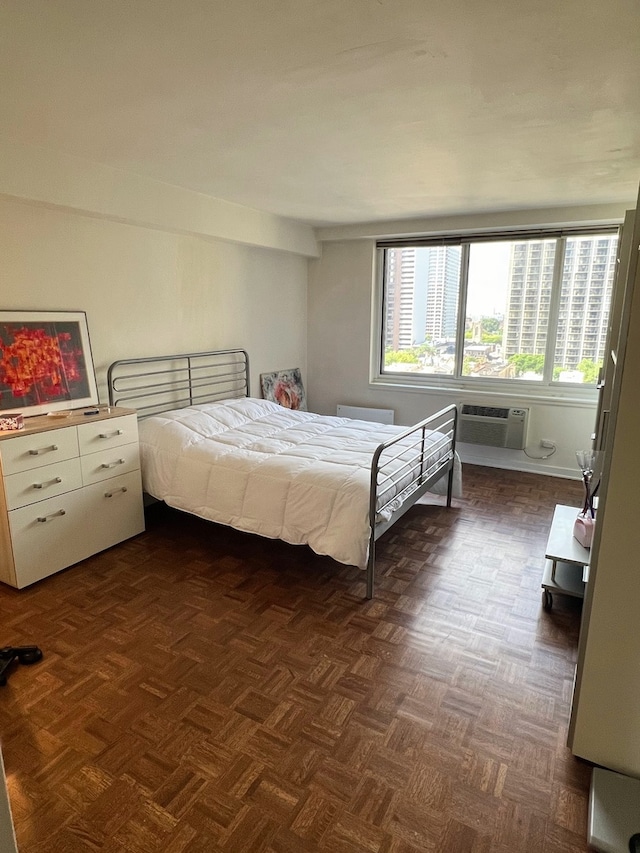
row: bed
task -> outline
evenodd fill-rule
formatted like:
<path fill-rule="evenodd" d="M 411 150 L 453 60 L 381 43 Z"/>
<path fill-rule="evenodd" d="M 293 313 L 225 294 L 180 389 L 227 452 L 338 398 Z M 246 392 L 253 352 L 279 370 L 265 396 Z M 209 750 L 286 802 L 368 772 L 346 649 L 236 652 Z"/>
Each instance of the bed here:
<path fill-rule="evenodd" d="M 249 359 L 245 350 L 227 350 L 119 360 L 108 368 L 109 405 L 131 407 L 138 411 L 143 487 L 146 493 L 172 507 L 239 530 L 312 547 L 315 552 L 366 570 L 366 598 L 374 597 L 376 541 L 428 490 L 446 494 L 447 507 L 460 488 L 460 464 L 455 449 L 457 409 L 453 404 L 408 428 L 290 410 L 271 402 L 250 396 Z"/>

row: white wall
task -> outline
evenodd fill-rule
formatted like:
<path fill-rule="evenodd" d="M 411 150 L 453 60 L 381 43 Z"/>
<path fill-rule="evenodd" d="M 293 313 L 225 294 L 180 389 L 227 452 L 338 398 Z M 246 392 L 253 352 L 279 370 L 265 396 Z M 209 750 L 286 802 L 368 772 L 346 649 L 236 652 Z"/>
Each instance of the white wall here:
<path fill-rule="evenodd" d="M 339 239 L 340 229 L 326 229 L 318 232 L 322 241 L 320 258 L 310 260 L 308 343 L 308 379 L 310 408 L 325 414 L 334 414 L 337 403 L 394 408 L 396 423 L 410 424 L 448 404 L 459 402 L 489 402 L 476 392 L 433 392 L 409 388 L 385 387 L 370 383 L 371 324 L 374 311 L 375 239 L 365 236 L 371 229 L 365 226 L 345 229 L 347 239 Z M 540 439 L 552 439 L 557 445 L 557 452 L 546 460 L 531 459 L 521 451 L 482 447 L 478 445 L 460 445 L 462 460 L 478 464 L 578 478 L 579 474 L 575 459 L 575 449 L 590 447 L 595 423 L 596 395 L 594 390 L 592 402 L 538 401 L 525 397 L 491 395 L 491 402 L 512 406 L 527 406 L 531 409 L 527 450 L 533 457 L 547 454 L 539 446 Z M 561 217 L 566 221 L 612 221 L 613 213 L 620 222 L 625 209 L 608 207 L 600 211 L 594 208 L 582 211 L 546 212 L 544 219 L 539 212 L 532 212 L 528 217 L 518 213 L 518 224 L 533 225 L 535 215 L 541 224 L 550 224 Z M 422 233 L 429 231 L 455 230 L 456 221 L 450 218 L 445 223 L 421 222 Z M 498 227 L 498 217 L 475 217 L 475 227 Z M 414 233 L 410 223 L 396 223 L 393 229 L 387 223 L 386 232 Z M 464 217 L 465 228 L 473 227 L 472 218 Z M 510 226 L 504 214 L 500 220 L 502 228 Z"/>
<path fill-rule="evenodd" d="M 306 313 L 307 259 L 301 255 L 131 224 L 0 197 L 0 309 L 86 310 L 101 399 L 105 400 L 105 378 L 108 365 L 118 358 L 232 347 L 246 348 L 250 355 L 252 394 L 260 396 L 258 374 L 262 372 L 297 366 L 306 369 Z"/>
<path fill-rule="evenodd" d="M 207 237 L 312 256 L 318 252 L 313 230 L 307 225 L 202 194 L 194 191 L 77 158 L 22 144 L 13 144 L 4 138 L 0 143 L 0 193 L 12 198 L 68 209 L 100 218 L 142 225 L 172 232 Z"/>

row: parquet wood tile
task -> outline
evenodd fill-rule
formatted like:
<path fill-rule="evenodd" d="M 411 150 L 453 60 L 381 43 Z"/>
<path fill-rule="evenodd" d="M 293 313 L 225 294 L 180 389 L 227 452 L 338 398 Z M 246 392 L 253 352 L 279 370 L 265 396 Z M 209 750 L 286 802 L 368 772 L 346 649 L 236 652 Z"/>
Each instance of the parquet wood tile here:
<path fill-rule="evenodd" d="M 0 587 L 3 644 L 38 643 L 45 656 L 36 666 L 16 668 L 0 692 L 0 732 L 19 847 L 25 853 L 409 853 L 585 853 L 589 765 L 570 756 L 566 740 L 581 609 L 579 601 L 555 596 L 552 612 L 542 611 L 540 587 L 548 529 L 556 502 L 580 505 L 580 483 L 465 465 L 464 494 L 448 511 L 440 497 L 414 507 L 380 542 L 376 599 L 365 601 L 363 574 L 302 548 L 241 534 L 156 505 L 148 510 L 146 533 L 22 591 Z"/>

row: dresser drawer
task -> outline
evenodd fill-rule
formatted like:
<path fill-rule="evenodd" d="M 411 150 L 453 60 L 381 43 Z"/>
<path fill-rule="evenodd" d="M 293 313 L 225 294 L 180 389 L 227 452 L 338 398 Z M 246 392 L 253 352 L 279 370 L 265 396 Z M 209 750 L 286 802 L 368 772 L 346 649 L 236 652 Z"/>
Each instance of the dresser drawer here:
<path fill-rule="evenodd" d="M 84 485 L 102 481 L 128 472 L 136 470 L 140 467 L 139 456 L 139 445 L 135 443 L 111 448 L 104 448 L 100 452 L 82 456 L 80 460 Z"/>
<path fill-rule="evenodd" d="M 136 414 L 122 417 L 108 419 L 81 424 L 77 427 L 80 453 L 82 455 L 94 453 L 104 449 L 133 443 L 138 441 L 138 427 Z"/>
<path fill-rule="evenodd" d="M 97 553 L 144 531 L 144 514 L 142 500 L 142 491 L 140 470 L 136 470 L 99 483 L 83 488 L 84 502 L 84 512 L 92 519 L 91 530 L 87 534 L 91 548 L 91 553 Z"/>
<path fill-rule="evenodd" d="M 58 429 L 22 436 L 3 441 L 0 446 L 4 476 L 33 469 L 78 456 L 78 441 L 76 427 L 65 427 Z"/>
<path fill-rule="evenodd" d="M 9 475 L 5 479 L 5 492 L 8 509 L 10 510 L 55 496 L 82 487 L 82 476 L 79 458 L 74 458 L 38 468 L 31 471 L 25 471 Z"/>
<path fill-rule="evenodd" d="M 85 508 L 84 489 L 74 491 L 8 512 L 12 540 L 17 586 L 21 588 L 82 560 L 91 554 L 90 547 L 84 534 L 88 524 Z"/>
<path fill-rule="evenodd" d="M 141 480 L 139 470 L 103 482 L 9 512 L 16 575 L 18 588 L 22 588 L 144 531 L 144 517 L 141 496 Z"/>

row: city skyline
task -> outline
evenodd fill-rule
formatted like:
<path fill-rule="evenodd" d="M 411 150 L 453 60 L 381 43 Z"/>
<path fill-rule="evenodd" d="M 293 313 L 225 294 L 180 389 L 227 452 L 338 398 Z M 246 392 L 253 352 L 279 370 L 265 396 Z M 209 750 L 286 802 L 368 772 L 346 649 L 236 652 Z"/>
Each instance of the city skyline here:
<path fill-rule="evenodd" d="M 564 241 L 561 280 L 555 286 L 557 238 L 473 242 L 469 243 L 463 375 L 494 375 L 513 379 L 508 363 L 514 355 L 545 356 L 549 331 L 556 337 L 554 370 L 563 370 L 567 376 L 586 360 L 594 362 L 601 360 L 605 342 L 617 244 L 617 234 L 568 236 Z M 385 269 L 385 351 L 401 351 L 425 344 L 442 348 L 442 344 L 454 344 L 454 348 L 422 360 L 421 371 L 452 374 L 454 368 L 462 250 L 460 245 L 403 247 L 387 249 Z M 491 318 L 499 320 L 487 334 L 483 320 Z M 565 381 L 581 381 L 577 375 Z M 536 374 L 526 378 L 543 378 Z"/>

